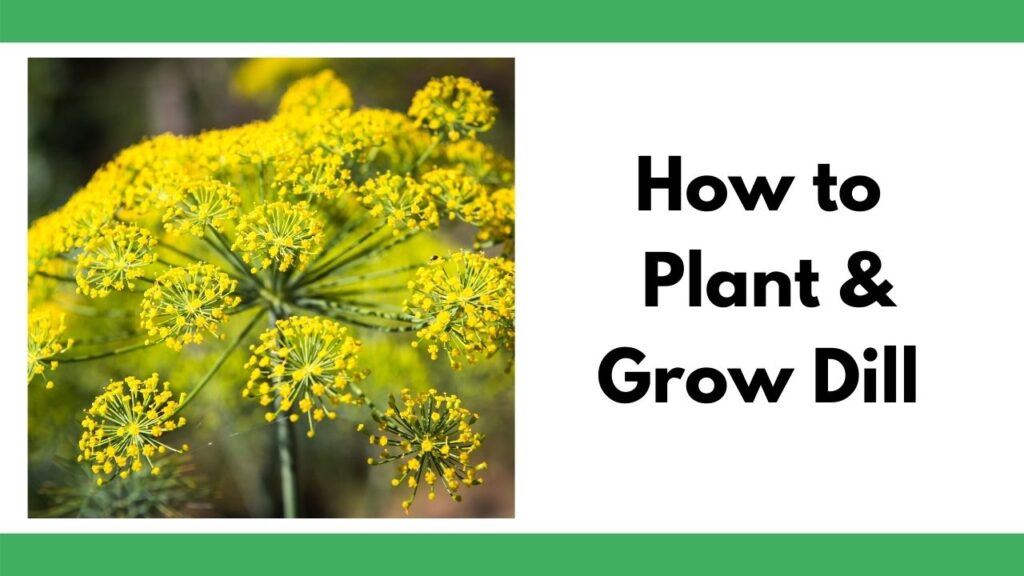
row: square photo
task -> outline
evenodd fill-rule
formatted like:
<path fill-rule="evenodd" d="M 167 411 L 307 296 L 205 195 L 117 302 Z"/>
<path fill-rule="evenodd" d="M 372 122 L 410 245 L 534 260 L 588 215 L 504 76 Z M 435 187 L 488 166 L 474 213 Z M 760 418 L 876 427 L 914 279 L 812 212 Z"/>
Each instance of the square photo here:
<path fill-rule="evenodd" d="M 29 60 L 28 369 L 28 516 L 33 517 L 106 518 L 175 517 L 244 518 L 513 517 L 514 511 L 515 192 L 513 59 L 34 59 Z"/>

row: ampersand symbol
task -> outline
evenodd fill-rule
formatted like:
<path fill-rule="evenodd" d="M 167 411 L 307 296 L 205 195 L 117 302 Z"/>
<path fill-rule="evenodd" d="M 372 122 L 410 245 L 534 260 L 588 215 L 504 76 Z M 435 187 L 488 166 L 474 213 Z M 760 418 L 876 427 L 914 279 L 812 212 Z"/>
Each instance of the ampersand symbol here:
<path fill-rule="evenodd" d="M 884 307 L 897 306 L 887 294 L 893 287 L 891 283 L 884 279 L 881 284 L 876 284 L 872 278 L 881 270 L 881 260 L 875 253 L 868 251 L 861 251 L 853 254 L 848 261 L 848 269 L 852 277 L 842 285 L 840 292 L 841 299 L 849 306 L 858 308 L 868 306 L 876 302 Z M 858 287 L 863 287 L 865 294 L 861 295 L 854 290 Z M 867 262 L 867 269 L 862 269 L 862 262 Z"/>

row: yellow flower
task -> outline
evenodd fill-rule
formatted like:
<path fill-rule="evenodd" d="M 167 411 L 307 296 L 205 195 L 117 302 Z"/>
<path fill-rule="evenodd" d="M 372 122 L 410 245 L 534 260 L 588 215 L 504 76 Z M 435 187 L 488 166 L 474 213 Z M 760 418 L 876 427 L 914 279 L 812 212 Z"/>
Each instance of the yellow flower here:
<path fill-rule="evenodd" d="M 515 219 L 515 193 L 514 188 L 500 188 L 489 195 L 490 204 L 492 209 L 490 216 L 481 223 L 476 239 L 475 247 L 478 248 L 503 242 L 514 237 Z"/>
<path fill-rule="evenodd" d="M 331 406 L 342 404 L 359 404 L 362 398 L 347 388 L 349 384 L 363 379 L 365 374 L 358 370 L 358 353 L 362 344 L 347 334 L 347 328 L 329 319 L 312 316 L 298 316 L 276 321 L 275 326 L 261 334 L 259 343 L 251 346 L 251 356 L 246 366 L 252 373 L 242 393 L 243 397 L 257 398 L 262 406 L 269 407 L 264 418 L 269 422 L 282 414 L 292 413 L 292 423 L 303 417 L 309 422 L 307 436 L 314 437 L 314 423 L 337 417 Z"/>
<path fill-rule="evenodd" d="M 204 179 L 189 182 L 177 189 L 170 200 L 171 204 L 163 214 L 164 227 L 169 232 L 186 232 L 198 237 L 203 237 L 208 227 L 223 233 L 226 223 L 235 220 L 238 216 L 241 199 L 239 194 L 231 185 L 212 179 Z"/>
<path fill-rule="evenodd" d="M 120 195 L 91 183 L 74 194 L 60 211 L 59 222 L 61 227 L 60 244 L 56 247 L 59 253 L 82 247 L 90 240 L 98 237 L 113 220 L 120 205 Z"/>
<path fill-rule="evenodd" d="M 87 241 L 76 261 L 75 278 L 78 285 L 78 291 L 92 298 L 101 298 L 107 296 L 110 292 L 134 289 L 136 280 L 143 277 L 145 267 L 156 261 L 156 254 L 153 249 L 157 242 L 152 233 L 133 224 L 118 223 L 106 227 L 96 236 Z"/>
<path fill-rule="evenodd" d="M 38 377 L 44 381 L 47 389 L 51 388 L 55 385 L 47 376 L 47 371 L 52 371 L 57 368 L 58 362 L 52 358 L 68 349 L 74 344 L 72 338 L 63 342 L 62 337 L 66 329 L 64 321 L 65 315 L 51 308 L 47 307 L 32 311 L 28 318 L 28 384 Z"/>
<path fill-rule="evenodd" d="M 236 239 L 231 249 L 240 251 L 244 262 L 251 265 L 251 272 L 255 273 L 273 266 L 279 271 L 283 272 L 293 268 L 300 270 L 321 250 L 323 241 L 323 224 L 306 202 L 293 203 L 280 201 L 258 205 L 242 217 L 236 230 Z"/>
<path fill-rule="evenodd" d="M 479 226 L 492 218 L 494 210 L 485 187 L 474 178 L 470 176 L 466 176 L 456 169 L 437 168 L 428 172 L 419 179 L 432 198 L 436 200 L 439 210 L 444 212 L 450 220 L 460 219 L 468 223 Z"/>
<path fill-rule="evenodd" d="M 159 468 L 153 464 L 153 456 L 182 451 L 165 443 L 163 436 L 185 425 L 185 417 L 176 417 L 177 408 L 185 395 L 175 402 L 168 382 L 161 385 L 159 375 L 155 373 L 144 381 L 132 376 L 108 384 L 92 403 L 81 423 L 83 431 L 78 444 L 79 452 L 78 461 L 88 463 L 100 484 L 115 477 L 125 478 L 148 467 L 151 474 L 159 474 Z"/>
<path fill-rule="evenodd" d="M 441 150 L 441 156 L 446 164 L 460 170 L 465 174 L 490 187 L 506 187 L 514 184 L 514 163 L 501 155 L 488 145 L 477 140 L 464 139 L 456 142 L 447 143 Z"/>
<path fill-rule="evenodd" d="M 392 228 L 394 235 L 399 235 L 403 232 L 414 232 L 438 228 L 440 218 L 436 206 L 429 194 L 429 190 L 411 177 L 394 175 L 389 172 L 367 181 L 360 189 L 361 200 L 372 216 L 383 219 L 386 224 Z"/>
<path fill-rule="evenodd" d="M 50 262 L 64 252 L 67 241 L 66 236 L 66 215 L 62 212 L 55 212 L 36 220 L 28 230 L 28 259 L 29 263 L 28 272 L 30 276 L 47 267 Z"/>
<path fill-rule="evenodd" d="M 145 293 L 141 306 L 141 324 L 150 336 L 159 336 L 172 350 L 181 350 L 184 344 L 203 343 L 205 333 L 215 338 L 222 338 L 219 328 L 228 318 L 229 311 L 240 303 L 240 298 L 233 295 L 238 283 L 213 264 L 195 263 L 184 267 L 174 267 L 161 274 Z"/>
<path fill-rule="evenodd" d="M 290 195 L 302 198 L 308 201 L 321 197 L 330 200 L 354 191 L 355 187 L 350 170 L 344 168 L 344 158 L 339 154 L 331 152 L 321 147 L 317 147 L 310 152 L 300 153 L 284 160 L 277 170 L 274 188 L 284 195 Z"/>
<path fill-rule="evenodd" d="M 478 132 L 486 132 L 492 127 L 496 119 L 497 109 L 492 102 L 492 92 L 483 89 L 475 82 L 465 77 L 446 76 L 431 80 L 415 94 L 408 112 L 418 126 L 425 127 L 439 138 L 456 141 L 463 137 L 474 139 Z"/>
<path fill-rule="evenodd" d="M 515 306 L 514 283 L 514 263 L 499 257 L 489 258 L 480 253 L 458 252 L 446 258 L 436 258 L 427 266 L 419 269 L 409 285 L 412 295 L 404 303 L 405 310 L 413 316 L 420 327 L 416 332 L 417 340 L 412 346 L 419 347 L 423 342 L 432 359 L 436 359 L 441 348 L 446 351 L 452 369 L 461 370 L 464 360 L 472 364 L 477 362 L 480 355 L 490 356 L 502 348 L 512 350 L 514 346 L 514 320 Z"/>
<path fill-rule="evenodd" d="M 122 151 L 115 159 L 96 174 L 89 185 L 99 187 L 112 196 L 119 199 L 121 216 L 128 219 L 136 219 L 157 208 L 165 206 L 172 194 L 188 176 L 188 167 L 192 158 L 192 140 L 171 134 L 164 134 L 143 141 Z"/>
<path fill-rule="evenodd" d="M 268 166 L 273 167 L 277 161 L 301 150 L 289 127 L 285 122 L 277 121 L 256 121 L 234 129 L 228 150 L 232 158 L 237 158 L 238 165 L 245 165 L 256 167 L 257 171 L 256 177 L 263 179 Z"/>
<path fill-rule="evenodd" d="M 374 412 L 381 440 L 378 445 L 384 446 L 379 458 L 370 458 L 371 465 L 397 463 L 397 473 L 391 485 L 397 487 L 405 483 L 413 490 L 410 498 L 401 504 L 407 514 L 422 483 L 426 483 L 430 500 L 435 499 L 435 486 L 438 482 L 455 502 L 461 501 L 460 486 L 470 487 L 483 483 L 478 473 L 488 468 L 486 463 L 472 464 L 470 455 L 480 447 L 484 437 L 471 429 L 479 417 L 465 408 L 457 396 L 440 393 L 433 389 L 417 395 L 406 389 L 402 391 L 402 406 L 392 397 L 389 401 L 389 408 L 385 413 Z"/>
<path fill-rule="evenodd" d="M 309 114 L 315 111 L 324 111 L 346 109 L 353 107 L 353 100 L 349 87 L 336 77 L 334 72 L 330 70 L 324 70 L 314 76 L 301 79 L 295 82 L 290 86 L 281 99 L 279 106 L 279 114 Z"/>

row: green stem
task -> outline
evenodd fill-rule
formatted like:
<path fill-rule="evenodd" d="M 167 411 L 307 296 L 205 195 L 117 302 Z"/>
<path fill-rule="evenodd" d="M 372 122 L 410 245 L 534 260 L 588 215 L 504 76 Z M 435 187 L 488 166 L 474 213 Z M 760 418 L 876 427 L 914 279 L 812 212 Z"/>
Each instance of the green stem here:
<path fill-rule="evenodd" d="M 324 270 L 313 276 L 305 278 L 293 284 L 300 287 L 307 286 L 337 272 L 351 267 L 407 241 L 417 235 L 417 232 L 411 232 L 401 236 L 381 240 L 371 246 L 356 254 L 332 264 L 331 268 Z"/>
<path fill-rule="evenodd" d="M 251 267 L 245 264 L 238 255 L 233 252 L 230 244 L 224 235 L 214 228 L 210 228 L 213 236 L 219 243 L 223 250 L 222 254 L 230 261 L 234 263 L 238 269 L 250 278 L 252 278 Z"/>
<path fill-rule="evenodd" d="M 252 329 L 263 316 L 264 310 L 260 310 L 249 323 L 221 355 L 199 383 L 192 389 L 175 411 L 175 414 L 183 410 L 213 377 L 219 370 L 233 352 L 242 342 Z"/>
<path fill-rule="evenodd" d="M 277 440 L 280 464 L 283 518 L 297 518 L 297 504 L 298 500 L 296 479 L 297 473 L 293 450 L 295 439 L 293 428 L 287 418 L 279 418 L 276 424 L 277 428 Z"/>
<path fill-rule="evenodd" d="M 359 275 L 345 276 L 319 281 L 315 283 L 305 285 L 303 290 L 321 290 L 336 286 L 342 286 L 399 274 L 419 269 L 425 265 L 421 263 L 416 263 L 373 272 L 366 273 Z"/>
<path fill-rule="evenodd" d="M 131 352 L 149 347 L 161 343 L 163 339 L 152 341 L 147 340 L 139 343 L 106 351 L 77 357 L 65 358 L 52 358 L 62 363 L 72 363 L 93 360 Z"/>
<path fill-rule="evenodd" d="M 278 451 L 280 474 L 283 518 L 296 518 L 298 513 L 297 470 L 297 461 L 295 457 L 295 437 L 293 428 L 287 417 L 279 417 L 276 423 L 276 435 Z M 270 326 L 275 326 L 279 315 L 282 311 L 275 309 L 270 312 Z M 275 403 L 279 409 L 281 399 L 277 398 Z"/>
<path fill-rule="evenodd" d="M 74 278 L 52 274 L 42 271 L 35 271 L 34 275 L 65 282 L 74 283 L 77 281 Z"/>
<path fill-rule="evenodd" d="M 290 284 L 290 287 L 307 285 L 320 279 L 327 275 L 338 265 L 345 262 L 345 258 L 354 251 L 359 248 L 372 237 L 385 228 L 384 224 L 380 224 L 367 231 L 355 241 L 346 245 L 339 253 L 329 258 L 320 258 L 319 263 L 306 271 L 297 275 Z"/>
<path fill-rule="evenodd" d="M 341 312 L 373 317 L 396 322 L 409 323 L 415 323 L 416 319 L 410 315 L 395 313 L 390 313 L 363 307 L 347 302 L 334 300 L 332 301 L 314 298 L 301 298 L 296 301 L 296 305 L 307 308 L 311 307 L 326 311 L 329 310 L 337 310 Z"/>
<path fill-rule="evenodd" d="M 374 413 L 378 415 L 383 415 L 383 414 L 356 383 L 350 381 L 347 385 L 352 392 L 357 398 L 362 399 L 366 406 Z"/>
<path fill-rule="evenodd" d="M 425 151 L 423 152 L 414 165 L 414 168 L 418 168 L 434 151 L 437 147 L 441 139 L 434 137 L 436 138 L 432 138 L 431 143 Z"/>

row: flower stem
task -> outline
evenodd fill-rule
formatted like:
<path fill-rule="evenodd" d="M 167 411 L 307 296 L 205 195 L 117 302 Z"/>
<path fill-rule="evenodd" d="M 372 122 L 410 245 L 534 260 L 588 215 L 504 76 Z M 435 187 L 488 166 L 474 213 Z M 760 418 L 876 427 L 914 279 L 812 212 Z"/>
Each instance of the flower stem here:
<path fill-rule="evenodd" d="M 295 436 L 291 424 L 287 418 L 279 418 L 276 423 L 277 429 L 277 438 L 280 466 L 280 471 L 283 518 L 296 518 L 298 503 L 296 478 L 297 474 L 297 464 L 295 460 L 293 450 L 295 442 Z"/>
<path fill-rule="evenodd" d="M 436 149 L 440 141 L 437 137 L 432 138 L 431 144 L 428 146 L 414 164 L 414 168 L 418 168 Z"/>
<path fill-rule="evenodd" d="M 183 410 L 213 377 L 219 370 L 233 352 L 243 341 L 252 329 L 263 316 L 264 310 L 259 310 L 250 322 L 226 349 L 202 379 L 185 398 L 175 411 L 175 414 Z"/>
<path fill-rule="evenodd" d="M 93 360 L 131 352 L 152 346 L 163 342 L 163 338 L 158 340 L 148 340 L 138 343 L 101 352 L 75 357 L 65 358 L 54 357 L 61 363 L 69 363 Z"/>
<path fill-rule="evenodd" d="M 298 514 L 297 469 L 297 461 L 295 455 L 295 437 L 293 428 L 287 417 L 280 417 L 276 423 L 276 432 L 281 486 L 282 508 L 283 518 L 296 518 Z M 278 319 L 284 312 L 276 307 L 270 312 L 270 327 L 275 326 Z M 279 406 L 282 399 L 278 398 L 275 403 Z"/>

